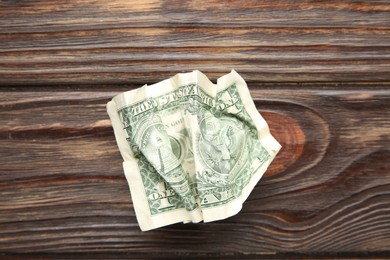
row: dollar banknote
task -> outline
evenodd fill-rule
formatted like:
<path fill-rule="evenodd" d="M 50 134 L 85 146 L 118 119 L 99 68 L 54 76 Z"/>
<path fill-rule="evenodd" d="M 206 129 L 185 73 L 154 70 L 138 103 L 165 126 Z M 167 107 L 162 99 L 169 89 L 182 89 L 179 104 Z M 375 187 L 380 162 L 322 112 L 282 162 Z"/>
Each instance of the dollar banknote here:
<path fill-rule="evenodd" d="M 124 160 L 123 166 L 140 228 L 144 231 L 179 222 L 209 222 L 223 219 L 237 214 L 245 201 L 281 147 L 270 133 L 268 126 L 257 110 L 251 97 L 247 85 L 241 76 L 233 70 L 228 74 L 219 78 L 217 84 L 213 84 L 206 76 L 199 71 L 178 74 L 171 78 L 152 85 L 146 85 L 140 88 L 126 92 L 114 97 L 107 105 L 107 110 L 111 120 L 119 149 Z"/>

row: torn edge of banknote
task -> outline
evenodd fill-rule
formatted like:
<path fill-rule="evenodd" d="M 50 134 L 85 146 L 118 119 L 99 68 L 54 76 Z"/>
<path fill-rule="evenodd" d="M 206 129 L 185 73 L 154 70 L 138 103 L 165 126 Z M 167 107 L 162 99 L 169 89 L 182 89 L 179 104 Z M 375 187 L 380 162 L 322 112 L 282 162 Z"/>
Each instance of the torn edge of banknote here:
<path fill-rule="evenodd" d="M 268 125 L 256 108 L 244 79 L 234 70 L 218 79 L 217 84 L 213 84 L 202 72 L 196 70 L 189 73 L 180 73 L 170 78 L 155 84 L 149 85 L 117 95 L 107 105 L 107 110 L 112 123 L 117 143 L 124 161 L 123 166 L 126 178 L 128 182 L 137 219 L 142 232 L 179 222 L 207 222 L 219 220 L 235 215 L 241 210 L 243 204 L 278 152 L 281 146 L 270 133 Z"/>

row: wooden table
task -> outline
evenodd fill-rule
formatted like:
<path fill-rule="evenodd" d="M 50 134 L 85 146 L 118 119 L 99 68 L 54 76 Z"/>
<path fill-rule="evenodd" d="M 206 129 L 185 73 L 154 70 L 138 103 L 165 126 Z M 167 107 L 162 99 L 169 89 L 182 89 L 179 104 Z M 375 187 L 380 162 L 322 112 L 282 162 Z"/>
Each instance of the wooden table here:
<path fill-rule="evenodd" d="M 173 258 L 276 258 L 389 257 L 390 244 L 390 1 L 333 1 L 189 1 L 129 0 L 29 1 L 1 0 L 0 8 L 0 257 L 48 259 Z M 239 214 L 226 220 L 205 224 L 178 224 L 143 233 L 138 226 L 110 122 L 104 105 L 118 93 L 162 80 L 180 72 L 187 72 L 198 68 L 213 80 L 235 69 L 246 79 L 258 109 L 268 122 L 273 134 L 284 146 L 264 177 L 254 189 Z"/>

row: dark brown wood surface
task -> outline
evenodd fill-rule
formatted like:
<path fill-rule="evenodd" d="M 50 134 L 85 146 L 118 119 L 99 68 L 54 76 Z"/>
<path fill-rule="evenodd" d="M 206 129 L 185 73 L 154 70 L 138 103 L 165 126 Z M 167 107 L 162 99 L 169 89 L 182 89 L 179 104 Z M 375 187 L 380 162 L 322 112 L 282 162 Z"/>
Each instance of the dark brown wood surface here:
<path fill-rule="evenodd" d="M 291 0 L 233 1 L 161 1 L 156 0 L 134 1 L 123 0 L 107 1 L 100 0 L 56 1 L 27 1 L 1 0 L 0 5 L 0 84 L 6 85 L 85 84 L 90 85 L 121 84 L 154 82 L 178 72 L 199 69 L 215 79 L 233 67 L 249 81 L 275 82 L 362 81 L 390 81 L 390 36 L 389 1 L 362 1 L 346 0 L 324 1 L 295 1 Z"/>
<path fill-rule="evenodd" d="M 235 258 L 350 257 L 387 258 L 390 251 L 390 1 L 210 1 L 205 2 L 185 1 L 20 1 L 2 0 L 0 4 L 0 156 L 0 257 L 47 259 L 76 258 L 169 258 L 176 257 Z M 105 108 L 107 101 L 120 92 L 164 79 L 177 73 L 199 69 L 213 80 L 235 68 L 247 81 L 257 107 L 268 123 L 274 136 L 281 142 L 283 148 L 265 175 L 252 192 L 239 214 L 226 220 L 204 224 L 178 224 L 143 233 L 138 227 L 128 187 L 122 169 L 122 162 Z"/>

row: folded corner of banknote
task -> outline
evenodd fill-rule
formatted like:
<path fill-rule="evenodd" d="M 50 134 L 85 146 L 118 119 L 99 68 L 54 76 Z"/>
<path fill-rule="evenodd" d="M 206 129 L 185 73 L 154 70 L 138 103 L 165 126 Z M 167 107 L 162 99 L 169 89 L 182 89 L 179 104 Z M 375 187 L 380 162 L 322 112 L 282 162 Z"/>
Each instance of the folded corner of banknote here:
<path fill-rule="evenodd" d="M 267 124 L 256 108 L 244 79 L 234 70 L 218 79 L 217 84 L 213 84 L 202 72 L 196 70 L 189 73 L 180 73 L 168 79 L 117 95 L 107 105 L 107 110 L 112 123 L 117 143 L 124 161 L 123 166 L 140 228 L 145 231 L 180 222 L 187 223 L 208 222 L 224 219 L 239 213 L 243 204 L 281 147 L 271 134 Z"/>

